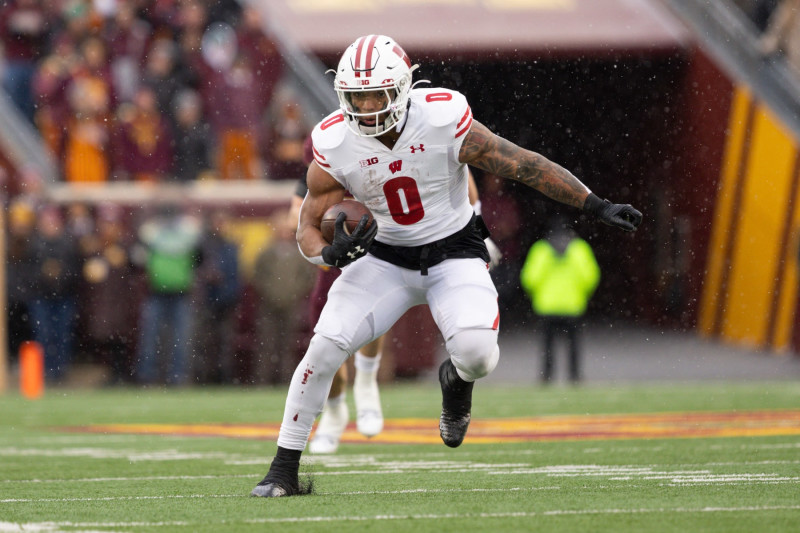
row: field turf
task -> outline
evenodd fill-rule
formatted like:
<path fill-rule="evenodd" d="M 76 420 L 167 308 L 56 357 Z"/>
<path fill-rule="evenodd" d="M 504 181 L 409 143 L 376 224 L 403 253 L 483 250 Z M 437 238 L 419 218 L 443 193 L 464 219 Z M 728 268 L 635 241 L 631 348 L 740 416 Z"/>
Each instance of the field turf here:
<path fill-rule="evenodd" d="M 449 449 L 438 441 L 439 392 L 434 384 L 397 384 L 381 388 L 388 431 L 370 443 L 351 430 L 337 455 L 322 457 L 305 454 L 302 478 L 313 483 L 312 495 L 272 500 L 248 497 L 250 490 L 263 477 L 276 446 L 273 438 L 283 410 L 285 388 L 236 388 L 49 390 L 42 399 L 29 401 L 12 392 L 0 397 L 0 531 L 152 531 L 156 532 L 287 531 L 465 532 L 686 531 L 748 532 L 800 531 L 800 383 L 755 383 L 591 385 L 579 387 L 476 386 L 471 430 L 461 448 Z"/>

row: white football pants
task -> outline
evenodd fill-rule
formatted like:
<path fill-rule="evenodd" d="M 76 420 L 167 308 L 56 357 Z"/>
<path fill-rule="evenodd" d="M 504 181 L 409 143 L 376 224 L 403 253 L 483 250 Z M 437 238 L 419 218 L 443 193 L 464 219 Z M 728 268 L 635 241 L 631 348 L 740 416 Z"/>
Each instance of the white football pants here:
<path fill-rule="evenodd" d="M 470 381 L 483 377 L 493 370 L 499 358 L 498 338 L 499 312 L 496 290 L 484 262 L 477 258 L 448 260 L 429 268 L 428 276 L 422 276 L 419 271 L 406 270 L 368 255 L 346 267 L 332 286 L 308 350 L 291 379 L 278 445 L 287 449 L 304 450 L 314 421 L 322 410 L 335 373 L 344 361 L 362 346 L 385 333 L 410 307 L 427 303 L 444 339 L 452 361 L 462 379 Z"/>

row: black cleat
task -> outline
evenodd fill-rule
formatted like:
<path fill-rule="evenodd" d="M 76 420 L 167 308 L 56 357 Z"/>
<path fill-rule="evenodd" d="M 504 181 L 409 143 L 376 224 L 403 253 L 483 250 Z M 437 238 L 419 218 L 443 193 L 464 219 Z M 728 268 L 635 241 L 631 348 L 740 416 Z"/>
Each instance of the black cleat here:
<path fill-rule="evenodd" d="M 263 480 L 251 491 L 250 495 L 256 497 L 274 498 L 298 495 L 302 492 L 300 487 L 297 468 L 285 465 L 276 457 L 273 461 L 267 474 Z"/>
<path fill-rule="evenodd" d="M 459 377 L 451 360 L 447 359 L 439 368 L 439 379 L 442 391 L 442 410 L 439 427 L 442 440 L 448 446 L 454 448 L 460 446 L 464 439 L 471 419 L 471 406 L 472 392 L 474 383 L 465 381 Z"/>

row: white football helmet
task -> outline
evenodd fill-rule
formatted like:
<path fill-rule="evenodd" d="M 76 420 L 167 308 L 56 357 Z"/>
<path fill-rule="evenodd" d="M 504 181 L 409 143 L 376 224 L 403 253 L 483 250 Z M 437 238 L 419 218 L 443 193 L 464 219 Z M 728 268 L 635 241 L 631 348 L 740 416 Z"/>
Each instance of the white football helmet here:
<path fill-rule="evenodd" d="M 346 49 L 338 65 L 335 76 L 334 85 L 346 122 L 352 131 L 361 136 L 371 137 L 378 136 L 396 127 L 403 119 L 406 114 L 412 82 L 412 72 L 420 65 L 413 65 L 405 52 L 392 38 L 381 35 L 367 35 L 359 38 Z M 350 98 L 351 93 L 365 91 L 383 91 L 386 97 L 387 107 L 376 112 L 360 113 L 356 111 Z M 362 119 L 374 119 L 374 125 L 363 124 Z"/>

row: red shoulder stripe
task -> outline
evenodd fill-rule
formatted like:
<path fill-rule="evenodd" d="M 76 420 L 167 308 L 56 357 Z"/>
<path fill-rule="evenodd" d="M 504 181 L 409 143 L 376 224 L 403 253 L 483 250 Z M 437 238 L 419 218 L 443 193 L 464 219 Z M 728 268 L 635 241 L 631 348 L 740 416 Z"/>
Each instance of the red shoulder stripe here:
<path fill-rule="evenodd" d="M 470 116 L 468 121 L 465 127 L 456 133 L 455 138 L 457 138 L 465 134 L 470 128 L 473 120 L 471 116 Z"/>
<path fill-rule="evenodd" d="M 468 105 L 464 114 L 460 120 L 457 125 L 457 128 L 460 128 L 465 121 L 471 116 L 471 109 Z"/>

